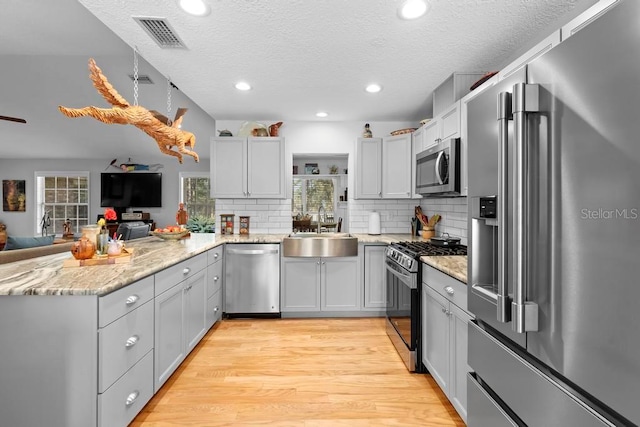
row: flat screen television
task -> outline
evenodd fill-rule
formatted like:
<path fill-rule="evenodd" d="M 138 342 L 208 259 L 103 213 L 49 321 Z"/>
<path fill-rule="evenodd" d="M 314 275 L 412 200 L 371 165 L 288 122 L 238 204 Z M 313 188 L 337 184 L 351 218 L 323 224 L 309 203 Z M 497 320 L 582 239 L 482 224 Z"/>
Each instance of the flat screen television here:
<path fill-rule="evenodd" d="M 123 208 L 136 207 L 162 207 L 162 173 L 101 173 L 101 207 Z"/>

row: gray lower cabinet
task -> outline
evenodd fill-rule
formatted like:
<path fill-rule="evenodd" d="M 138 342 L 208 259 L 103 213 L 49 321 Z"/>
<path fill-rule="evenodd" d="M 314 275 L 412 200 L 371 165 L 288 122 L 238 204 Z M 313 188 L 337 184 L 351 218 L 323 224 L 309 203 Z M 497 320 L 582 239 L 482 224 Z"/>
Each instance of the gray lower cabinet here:
<path fill-rule="evenodd" d="M 305 258 L 283 257 L 281 267 L 282 274 L 281 291 L 281 309 L 283 313 L 292 312 L 360 311 L 360 288 L 359 259 L 355 257 L 333 258 Z"/>
<path fill-rule="evenodd" d="M 209 251 L 208 256 L 208 260 L 209 264 L 207 268 L 207 293 L 206 316 L 206 325 L 207 329 L 211 328 L 215 323 L 221 319 L 222 315 L 222 290 L 224 277 L 223 266 L 224 268 L 223 255 L 224 246 L 221 245 Z"/>
<path fill-rule="evenodd" d="M 156 274 L 155 295 L 155 340 L 154 375 L 154 390 L 157 391 L 182 362 L 186 356 L 206 333 L 207 273 L 207 253 L 199 255 L 170 267 Z"/>
<path fill-rule="evenodd" d="M 467 373 L 471 371 L 467 361 L 467 343 L 468 339 L 467 324 L 473 318 L 467 311 L 466 288 L 465 284 L 423 263 L 422 299 L 421 303 L 422 311 L 422 361 L 429 372 L 444 392 L 463 420 L 467 421 Z"/>
<path fill-rule="evenodd" d="M 153 381 L 154 319 L 154 277 L 150 276 L 133 284 L 98 299 L 99 314 L 98 345 L 98 426 L 103 427 L 128 425 L 154 394 Z"/>
<path fill-rule="evenodd" d="M 363 262 L 364 280 L 363 310 L 383 310 L 388 306 L 386 286 L 385 255 L 386 245 L 364 245 L 363 255 L 364 259 Z"/>
<path fill-rule="evenodd" d="M 221 263 L 222 245 L 103 296 L 90 295 L 0 296 L 0 320 L 2 340 L 11 345 L 0 345 L 0 360 L 7 369 L 0 369 L 0 424 L 15 427 L 47 426 L 52 427 L 118 427 L 128 425 L 209 329 L 211 320 L 219 318 L 222 289 L 220 283 L 208 281 L 208 256 L 213 260 L 212 266 Z"/>

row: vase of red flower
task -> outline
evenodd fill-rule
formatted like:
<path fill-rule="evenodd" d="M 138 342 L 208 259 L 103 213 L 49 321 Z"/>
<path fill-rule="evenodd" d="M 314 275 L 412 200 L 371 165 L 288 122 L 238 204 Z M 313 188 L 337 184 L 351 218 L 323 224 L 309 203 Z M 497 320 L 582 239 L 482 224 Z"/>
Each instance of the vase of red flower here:
<path fill-rule="evenodd" d="M 98 220 L 97 224 L 99 228 L 99 232 L 96 236 L 96 240 L 97 252 L 103 255 L 107 253 L 108 231 L 106 227 L 107 221 L 112 221 L 117 220 L 117 214 L 114 209 L 110 208 L 106 208 L 103 217 Z"/>

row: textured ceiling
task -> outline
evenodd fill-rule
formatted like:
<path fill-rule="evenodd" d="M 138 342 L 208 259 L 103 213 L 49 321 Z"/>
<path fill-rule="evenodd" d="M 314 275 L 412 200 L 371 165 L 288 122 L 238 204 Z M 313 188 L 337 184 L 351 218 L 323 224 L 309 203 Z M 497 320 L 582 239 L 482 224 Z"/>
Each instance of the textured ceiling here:
<path fill-rule="evenodd" d="M 431 116 L 431 91 L 453 71 L 486 71 L 499 69 L 517 54 L 592 4 L 597 0 L 431 0 L 428 15 L 412 22 L 397 18 L 397 9 L 403 0 L 207 0 L 213 12 L 204 18 L 191 17 L 178 9 L 177 0 L 3 0 L 0 16 L 0 115 L 25 117 L 28 125 L 0 121 L 0 157 L 65 158 L 139 156 L 158 154 L 156 146 L 142 132 L 130 126 L 108 126 L 89 119 L 65 119 L 56 109 L 58 104 L 74 107 L 89 105 L 106 106 L 87 78 L 87 58 L 94 57 L 118 92 L 132 102 L 132 47 L 136 45 L 141 57 L 141 73 L 152 75 L 156 85 L 141 87 L 141 105 L 166 112 L 166 76 L 180 89 L 173 92 L 173 105 L 190 107 L 185 120 L 193 133 L 211 124 L 210 117 L 220 120 L 343 121 L 415 121 Z M 184 49 L 160 49 L 132 17 L 136 16 L 165 17 L 188 48 Z M 376 81 L 384 87 L 380 94 L 366 94 L 363 86 Z M 250 92 L 239 92 L 232 86 L 241 78 L 254 86 Z M 319 109 L 331 114 L 326 120 L 314 117 Z"/>
<path fill-rule="evenodd" d="M 270 0 L 207 0 L 211 7 L 211 14 L 205 17 L 192 17 L 181 11 L 174 0 L 155 1 L 141 0 L 79 0 L 96 16 L 131 46 L 137 46 L 143 56 L 207 112 L 217 119 L 267 118 L 289 120 L 313 120 L 315 112 L 322 110 L 329 112 L 329 120 L 393 120 L 420 119 L 430 116 L 430 92 L 453 71 L 486 71 L 496 69 L 533 35 L 580 4 L 594 2 L 573 0 L 431 0 L 429 14 L 415 21 L 400 20 L 396 13 L 401 0 Z M 165 17 L 188 49 L 160 49 L 134 20 L 134 16 Z M 364 86 L 371 81 L 379 82 L 385 88 L 377 95 L 365 93 Z M 250 83 L 254 90 L 240 94 L 233 86 L 240 78 Z"/>

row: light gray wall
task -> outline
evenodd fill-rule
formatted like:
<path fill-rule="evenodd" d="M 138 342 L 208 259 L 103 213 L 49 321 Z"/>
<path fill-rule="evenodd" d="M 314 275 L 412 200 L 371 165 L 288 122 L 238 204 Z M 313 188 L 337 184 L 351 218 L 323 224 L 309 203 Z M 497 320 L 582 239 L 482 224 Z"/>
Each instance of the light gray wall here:
<path fill-rule="evenodd" d="M 100 207 L 100 173 L 107 171 L 118 171 L 109 165 L 113 158 L 107 159 L 72 159 L 68 160 L 48 159 L 8 159 L 0 158 L 0 179 L 4 180 L 11 179 L 26 181 L 26 212 L 0 212 L 0 222 L 6 224 L 8 235 L 17 236 L 32 236 L 36 234 L 36 226 L 41 218 L 36 218 L 35 171 L 90 171 L 90 210 L 89 215 L 90 221 L 97 220 L 97 215 L 103 213 L 104 208 Z M 165 157 L 146 158 L 138 163 L 149 164 L 159 163 L 164 166 L 157 171 L 163 173 L 162 192 L 162 208 L 148 208 L 140 209 L 150 213 L 158 226 L 162 226 L 175 223 L 175 213 L 178 209 L 179 185 L 179 172 L 209 172 L 209 161 L 204 161 L 199 163 L 187 162 L 181 165 L 173 158 Z M 117 164 L 127 163 L 128 158 L 118 158 Z"/>

